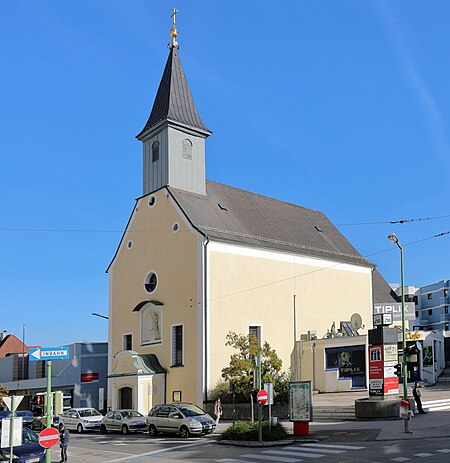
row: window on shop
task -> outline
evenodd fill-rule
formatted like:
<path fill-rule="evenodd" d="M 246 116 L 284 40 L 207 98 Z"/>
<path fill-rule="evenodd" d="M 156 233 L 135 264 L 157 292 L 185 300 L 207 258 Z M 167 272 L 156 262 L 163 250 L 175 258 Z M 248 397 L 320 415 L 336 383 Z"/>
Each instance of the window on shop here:
<path fill-rule="evenodd" d="M 339 369 L 339 378 L 351 378 L 355 376 L 365 376 L 365 350 L 364 346 L 351 346 L 349 347 L 342 347 L 325 349 L 326 357 L 326 369 Z"/>

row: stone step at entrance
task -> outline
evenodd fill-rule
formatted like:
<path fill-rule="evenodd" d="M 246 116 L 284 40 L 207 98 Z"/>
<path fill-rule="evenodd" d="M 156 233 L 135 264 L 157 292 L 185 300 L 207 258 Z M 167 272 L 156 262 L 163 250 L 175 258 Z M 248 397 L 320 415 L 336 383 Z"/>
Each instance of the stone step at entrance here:
<path fill-rule="evenodd" d="M 354 406 L 314 406 L 313 411 L 313 417 L 314 421 L 337 421 L 356 420 L 355 414 L 355 410 Z"/>

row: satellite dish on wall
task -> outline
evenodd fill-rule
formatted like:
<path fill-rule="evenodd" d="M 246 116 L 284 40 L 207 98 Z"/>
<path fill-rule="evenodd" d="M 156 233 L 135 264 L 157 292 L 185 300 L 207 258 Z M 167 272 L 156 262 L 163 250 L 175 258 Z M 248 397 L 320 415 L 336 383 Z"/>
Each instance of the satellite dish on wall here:
<path fill-rule="evenodd" d="M 362 318 L 360 314 L 356 313 L 355 313 L 351 316 L 350 323 L 351 325 L 353 330 L 356 331 L 362 327 Z"/>
<path fill-rule="evenodd" d="M 420 351 L 424 350 L 423 349 L 422 343 L 420 341 L 416 341 L 416 348 Z"/>

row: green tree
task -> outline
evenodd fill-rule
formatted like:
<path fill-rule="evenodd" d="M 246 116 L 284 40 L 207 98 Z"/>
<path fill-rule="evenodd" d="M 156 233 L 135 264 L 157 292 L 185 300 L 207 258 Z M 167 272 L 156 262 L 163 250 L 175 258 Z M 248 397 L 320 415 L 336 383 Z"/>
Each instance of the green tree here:
<path fill-rule="evenodd" d="M 226 337 L 226 345 L 232 347 L 238 351 L 231 355 L 229 366 L 222 369 L 222 377 L 227 381 L 235 385 L 236 400 L 241 401 L 247 401 L 250 395 L 255 393 L 257 387 L 255 375 L 256 369 L 256 357 L 260 352 L 261 356 L 262 378 L 261 383 L 274 383 L 274 396 L 285 390 L 286 379 L 289 375 L 281 372 L 282 365 L 282 361 L 271 347 L 267 341 L 260 348 L 258 340 L 255 336 L 249 336 L 229 332 Z"/>
<path fill-rule="evenodd" d="M 0 406 L 4 405 L 3 404 L 3 397 L 7 396 L 9 392 L 7 387 L 0 384 Z"/>

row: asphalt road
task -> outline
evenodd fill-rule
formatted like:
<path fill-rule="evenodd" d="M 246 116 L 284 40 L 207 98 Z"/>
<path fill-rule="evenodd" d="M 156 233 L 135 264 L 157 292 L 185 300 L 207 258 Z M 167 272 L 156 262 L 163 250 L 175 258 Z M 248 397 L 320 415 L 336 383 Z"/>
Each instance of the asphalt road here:
<path fill-rule="evenodd" d="M 162 463 L 182 461 L 186 462 L 211 463 L 294 463 L 300 462 L 333 463 L 353 463 L 416 462 L 421 461 L 435 463 L 450 462 L 450 443 L 448 438 L 440 438 L 393 441 L 381 441 L 367 440 L 347 442 L 329 439 L 315 443 L 296 442 L 292 444 L 272 447 L 243 447 L 217 444 L 215 436 L 184 439 L 169 436 L 152 439 L 146 434 L 129 435 L 111 434 L 104 435 L 93 433 L 80 435 L 72 434 L 69 447 L 69 462 L 84 463 L 140 463 L 149 462 Z M 53 450 L 53 462 L 59 462 L 59 450 L 57 446 Z"/>

